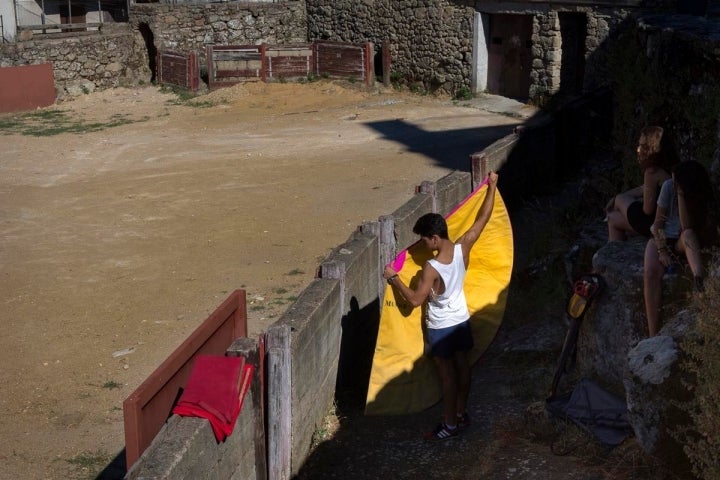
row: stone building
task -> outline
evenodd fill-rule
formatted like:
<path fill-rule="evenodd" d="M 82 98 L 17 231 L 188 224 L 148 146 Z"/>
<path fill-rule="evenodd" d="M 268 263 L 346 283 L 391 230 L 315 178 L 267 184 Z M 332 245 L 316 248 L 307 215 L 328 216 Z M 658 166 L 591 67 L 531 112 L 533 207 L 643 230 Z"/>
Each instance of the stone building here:
<path fill-rule="evenodd" d="M 393 79 L 427 91 L 442 91 L 453 94 L 466 89 L 473 93 L 487 92 L 521 99 L 539 99 L 562 92 L 575 93 L 591 90 L 603 81 L 602 48 L 617 27 L 629 16 L 651 11 L 673 8 L 673 2 L 633 0 L 557 0 L 553 1 L 515 0 L 450 1 L 446 0 L 368 0 L 360 2 L 352 0 L 306 0 L 308 20 L 308 35 L 310 39 L 321 38 L 350 41 L 371 41 L 378 45 L 390 43 Z M 381 71 L 381 63 L 376 61 L 376 70 Z"/>
<path fill-rule="evenodd" d="M 17 15 L 19 39 L 0 46 L 0 67 L 46 62 L 53 62 L 58 94 L 69 93 L 67 85 L 82 85 L 80 92 L 131 83 L 153 81 L 155 52 L 164 49 L 182 53 L 197 52 L 202 63 L 207 45 L 291 43 L 325 39 L 352 42 L 373 42 L 375 46 L 375 71 L 378 77 L 419 91 L 448 93 L 452 95 L 488 92 L 542 104 L 546 98 L 563 93 L 574 94 L 591 91 L 607 82 L 605 54 L 610 50 L 613 37 L 626 20 L 649 12 L 683 10 L 701 15 L 719 1 L 701 0 L 361 0 L 257 0 L 251 1 L 165 0 L 15 0 L 1 4 L 15 6 L 15 11 L 35 12 L 34 21 Z M 133 38 L 123 42 L 144 51 L 124 53 L 128 58 L 147 59 L 145 68 L 138 68 L 134 59 L 132 71 L 117 67 L 117 62 L 105 62 L 101 51 L 78 67 L 76 59 L 87 57 L 85 43 L 70 37 L 84 35 L 98 23 L 117 37 L 122 31 Z M 35 23 L 87 25 L 83 29 L 65 28 L 62 39 L 51 35 L 52 30 L 36 28 Z M 383 63 L 382 51 L 389 54 Z M 108 52 L 108 57 L 117 56 L 117 52 Z M 112 69 L 102 70 L 107 63 Z"/>

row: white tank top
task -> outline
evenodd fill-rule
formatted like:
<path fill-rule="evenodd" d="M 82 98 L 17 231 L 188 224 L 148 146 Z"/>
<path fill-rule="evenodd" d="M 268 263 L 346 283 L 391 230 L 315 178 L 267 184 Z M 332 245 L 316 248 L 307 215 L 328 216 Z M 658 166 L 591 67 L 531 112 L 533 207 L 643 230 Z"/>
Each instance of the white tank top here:
<path fill-rule="evenodd" d="M 463 258 L 461 244 L 455 244 L 452 263 L 444 264 L 434 259 L 428 260 L 429 264 L 438 272 L 444 283 L 446 289 L 440 296 L 431 291 L 428 303 L 427 314 L 427 327 L 433 329 L 446 328 L 463 322 L 469 319 L 469 312 L 463 288 L 466 271 Z"/>

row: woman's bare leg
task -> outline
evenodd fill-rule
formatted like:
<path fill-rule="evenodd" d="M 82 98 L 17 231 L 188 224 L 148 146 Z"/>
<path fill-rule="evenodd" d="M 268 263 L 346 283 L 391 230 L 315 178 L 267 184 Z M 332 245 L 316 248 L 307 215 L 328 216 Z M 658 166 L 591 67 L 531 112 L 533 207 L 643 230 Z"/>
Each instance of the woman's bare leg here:
<path fill-rule="evenodd" d="M 607 218 L 608 228 L 608 241 L 625 241 L 627 232 L 636 233 L 627 220 L 627 209 L 637 198 L 623 193 L 616 195 L 614 202 L 614 208 L 608 212 Z"/>
<path fill-rule="evenodd" d="M 702 259 L 700 242 L 694 229 L 684 229 L 677 243 L 677 248 L 679 252 L 685 255 L 696 283 L 695 288 L 698 289 L 702 289 L 702 280 L 705 276 L 705 267 Z M 701 285 L 697 285 L 699 281 Z"/>
<path fill-rule="evenodd" d="M 662 279 L 665 269 L 664 265 L 660 262 L 655 242 L 651 239 L 646 246 L 644 258 L 644 295 L 646 314 L 648 324 L 649 336 L 652 337 L 656 335 L 659 329 L 659 322 L 662 288 Z"/>

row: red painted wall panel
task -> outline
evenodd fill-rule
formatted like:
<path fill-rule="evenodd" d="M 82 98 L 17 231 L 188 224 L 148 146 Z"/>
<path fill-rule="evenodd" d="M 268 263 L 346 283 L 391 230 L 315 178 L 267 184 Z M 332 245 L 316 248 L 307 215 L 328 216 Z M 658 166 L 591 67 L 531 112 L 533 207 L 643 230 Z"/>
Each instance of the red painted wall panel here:
<path fill-rule="evenodd" d="M 52 63 L 19 66 L 0 68 L 0 113 L 29 110 L 54 104 L 56 99 Z"/>

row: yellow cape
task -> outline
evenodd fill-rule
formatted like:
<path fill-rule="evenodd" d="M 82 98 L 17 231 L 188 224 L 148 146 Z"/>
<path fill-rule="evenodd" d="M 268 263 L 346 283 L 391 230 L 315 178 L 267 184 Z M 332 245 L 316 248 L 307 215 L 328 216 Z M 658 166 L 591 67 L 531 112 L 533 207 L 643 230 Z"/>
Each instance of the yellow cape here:
<path fill-rule="evenodd" d="M 400 297 L 396 298 L 393 288 L 388 285 L 385 292 L 367 396 L 365 413 L 369 415 L 416 413 L 440 401 L 441 391 L 433 360 L 424 355 L 424 308 L 412 308 Z M 511 223 L 504 203 L 497 189 L 491 218 L 471 251 L 464 289 L 471 317 L 471 323 L 475 345 L 470 354 L 470 360 L 473 364 L 488 347 L 495 335 L 503 318 L 513 261 L 513 244 Z M 471 226 L 488 191 L 485 183 L 474 191 L 446 217 L 450 239 L 454 241 Z M 422 266 L 433 255 L 419 242 L 398 254 L 393 264 L 403 282 L 412 286 L 418 279 Z"/>

